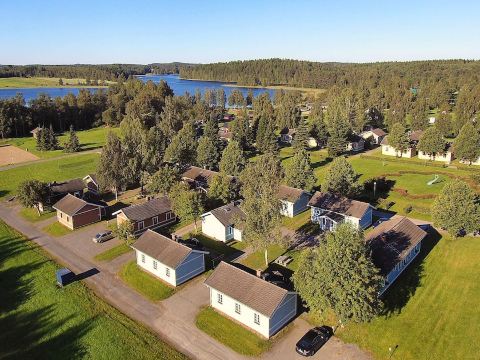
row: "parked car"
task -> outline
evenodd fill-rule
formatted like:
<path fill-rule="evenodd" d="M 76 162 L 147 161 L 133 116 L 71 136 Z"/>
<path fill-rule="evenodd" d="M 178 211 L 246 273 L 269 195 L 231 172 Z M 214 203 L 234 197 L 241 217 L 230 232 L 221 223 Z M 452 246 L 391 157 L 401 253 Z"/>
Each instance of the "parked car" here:
<path fill-rule="evenodd" d="M 297 342 L 296 347 L 296 352 L 303 356 L 313 356 L 330 338 L 333 334 L 333 330 L 327 326 L 323 326 L 319 327 L 316 327 L 310 330 Z"/>
<path fill-rule="evenodd" d="M 98 233 L 93 237 L 92 241 L 97 243 L 101 243 L 103 242 L 111 239 L 114 238 L 114 235 L 112 231 L 108 230 L 103 232 Z"/>

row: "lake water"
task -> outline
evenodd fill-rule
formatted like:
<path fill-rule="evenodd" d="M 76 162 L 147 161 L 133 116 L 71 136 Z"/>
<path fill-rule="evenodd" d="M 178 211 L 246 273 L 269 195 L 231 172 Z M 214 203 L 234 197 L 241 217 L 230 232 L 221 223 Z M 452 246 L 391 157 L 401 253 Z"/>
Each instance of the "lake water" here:
<path fill-rule="evenodd" d="M 224 88 L 227 98 L 231 91 L 238 88 L 245 96 L 250 88 L 233 87 L 228 84 L 220 82 L 206 81 L 188 80 L 180 79 L 178 75 L 142 75 L 137 78 L 145 82 L 150 80 L 157 83 L 164 79 L 172 89 L 175 95 L 182 95 L 188 92 L 193 95 L 198 88 L 203 94 L 206 89 L 211 89 Z M 18 93 L 22 94 L 27 102 L 35 98 L 41 93 L 45 93 L 52 97 L 64 96 L 69 93 L 78 94 L 81 88 L 69 87 L 71 88 L 6 88 L 0 89 L 0 98 L 9 98 L 13 97 Z M 263 88 L 251 88 L 255 96 L 256 96 L 264 92 L 268 92 L 272 98 L 275 90 Z M 83 88 L 93 92 L 97 91 L 99 88 Z"/>

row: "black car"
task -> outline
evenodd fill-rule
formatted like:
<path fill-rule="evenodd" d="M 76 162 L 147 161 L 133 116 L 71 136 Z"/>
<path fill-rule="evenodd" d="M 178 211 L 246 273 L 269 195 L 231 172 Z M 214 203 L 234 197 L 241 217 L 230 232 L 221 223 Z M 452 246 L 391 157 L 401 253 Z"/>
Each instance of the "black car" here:
<path fill-rule="evenodd" d="M 303 356 L 313 356 L 330 338 L 334 334 L 331 328 L 327 326 L 322 326 L 320 327 L 316 327 L 310 330 L 297 342 L 296 347 L 296 352 Z"/>

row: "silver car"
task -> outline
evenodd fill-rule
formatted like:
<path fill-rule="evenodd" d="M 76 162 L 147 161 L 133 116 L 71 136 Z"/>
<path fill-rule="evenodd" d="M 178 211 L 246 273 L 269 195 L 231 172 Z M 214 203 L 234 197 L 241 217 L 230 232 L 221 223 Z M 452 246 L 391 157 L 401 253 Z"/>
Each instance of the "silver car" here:
<path fill-rule="evenodd" d="M 104 242 L 113 238 L 114 238 L 114 235 L 112 231 L 108 230 L 107 231 L 101 232 L 96 234 L 92 239 L 93 242 L 100 243 Z"/>

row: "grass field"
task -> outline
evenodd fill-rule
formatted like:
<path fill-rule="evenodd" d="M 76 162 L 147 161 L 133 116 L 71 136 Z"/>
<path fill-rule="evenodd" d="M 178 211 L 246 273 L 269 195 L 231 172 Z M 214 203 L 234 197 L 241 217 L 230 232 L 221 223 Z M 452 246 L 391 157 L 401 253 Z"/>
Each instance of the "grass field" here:
<path fill-rule="evenodd" d="M 215 339 L 241 354 L 249 356 L 258 356 L 270 348 L 272 342 L 262 338 L 238 324 L 214 311 L 211 307 L 206 307 L 200 311 L 196 318 L 196 326 L 203 331 Z"/>
<path fill-rule="evenodd" d="M 47 87 L 53 87 L 57 88 L 70 87 L 81 87 L 87 85 L 78 85 L 81 84 L 85 84 L 86 80 L 84 79 L 68 79 L 62 78 L 63 84 L 65 85 L 59 85 L 59 78 L 39 77 L 12 77 L 8 78 L 0 78 L 0 88 L 24 88 Z M 110 81 L 106 81 L 107 85 L 114 83 Z M 103 87 L 101 86 L 96 86 L 90 85 L 87 87 Z"/>
<path fill-rule="evenodd" d="M 167 285 L 157 278 L 141 270 L 134 260 L 124 265 L 124 267 L 120 270 L 119 275 L 124 282 L 149 299 L 153 301 L 159 301 L 167 298 L 175 292 L 174 288 Z"/>
<path fill-rule="evenodd" d="M 43 212 L 39 217 L 37 210 L 34 208 L 22 208 L 19 213 L 26 220 L 32 222 L 37 222 L 42 221 L 55 216 L 56 212 L 55 211 Z"/>
<path fill-rule="evenodd" d="M 227 244 L 223 242 L 212 239 L 202 234 L 197 234 L 193 236 L 198 239 L 202 244 L 202 245 L 211 250 L 217 253 L 226 255 L 227 256 L 242 250 L 247 246 L 245 242 L 237 242 L 233 241 Z"/>
<path fill-rule="evenodd" d="M 265 264 L 265 255 L 264 250 L 259 250 L 252 253 L 245 258 L 240 261 L 240 263 L 254 270 L 268 268 Z M 286 249 L 284 247 L 277 245 L 272 245 L 268 247 L 268 259 L 269 263 L 275 260 L 279 256 L 285 253 Z"/>
<path fill-rule="evenodd" d="M 75 282 L 62 289 L 56 288 L 54 275 L 59 266 L 53 261 L 39 248 L 6 225 L 0 221 L 0 330 L 0 359 L 76 359 L 80 358 L 91 359 L 185 359 L 187 358 L 163 342 L 153 334 L 98 298 L 82 282 Z"/>
<path fill-rule="evenodd" d="M 36 179 L 47 182 L 54 181 L 59 181 L 71 179 L 79 177 L 83 178 L 86 174 L 95 172 L 97 163 L 99 158 L 99 154 L 87 154 L 70 157 L 38 163 L 38 162 L 3 171 L 0 171 L 0 199 L 15 194 L 17 187 L 23 180 L 30 179 Z"/>
<path fill-rule="evenodd" d="M 122 243 L 103 252 L 95 256 L 94 259 L 100 261 L 110 261 L 122 255 L 131 251 L 134 251 L 124 242 L 122 242 Z"/>
<path fill-rule="evenodd" d="M 344 341 L 354 342 L 373 353 L 377 359 L 389 359 L 388 348 L 398 346 L 392 359 L 412 360 L 421 359 L 478 359 L 480 326 L 480 314 L 478 310 L 478 302 L 480 298 L 480 267 L 480 238 L 462 238 L 455 240 L 445 237 L 439 241 L 421 264 L 417 263 L 409 269 L 405 276 L 401 277 L 386 299 L 389 312 L 368 324 L 348 325 L 338 334 Z M 425 247 L 432 247 L 427 243 Z"/>
<path fill-rule="evenodd" d="M 42 230 L 52 236 L 57 237 L 63 236 L 72 233 L 72 230 L 61 224 L 57 221 L 44 227 Z"/>
<path fill-rule="evenodd" d="M 88 129 L 90 130 L 77 131 L 77 135 L 79 139 L 83 151 L 96 149 L 102 147 L 106 142 L 107 135 L 110 130 L 118 134 L 120 128 L 115 128 L 99 127 L 101 128 Z M 41 158 L 51 158 L 59 156 L 66 155 L 61 149 L 49 151 L 38 151 L 36 148 L 36 140 L 31 136 L 29 137 L 13 138 L 0 140 L 0 144 L 11 144 L 29 152 Z M 60 147 L 68 139 L 68 131 L 58 137 Z"/>
<path fill-rule="evenodd" d="M 297 215 L 292 218 L 288 217 L 283 217 L 282 220 L 282 224 L 287 228 L 293 230 L 297 230 L 304 226 L 309 222 L 311 217 L 311 212 L 309 207 L 308 210 L 305 211 Z"/>

